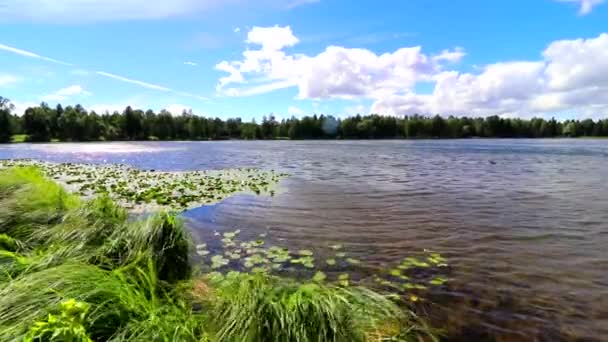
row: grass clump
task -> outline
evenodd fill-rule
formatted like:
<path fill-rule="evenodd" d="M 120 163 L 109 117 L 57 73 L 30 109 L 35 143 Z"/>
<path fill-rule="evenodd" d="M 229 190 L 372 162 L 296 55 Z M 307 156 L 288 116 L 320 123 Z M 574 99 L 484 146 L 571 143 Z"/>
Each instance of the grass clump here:
<path fill-rule="evenodd" d="M 322 272 L 312 280 L 301 282 L 266 273 L 263 254 L 248 259 L 254 266 L 249 273 L 230 272 L 226 274 L 214 272 L 192 278 L 191 254 L 206 252 L 206 243 L 191 249 L 191 239 L 182 222 L 174 214 L 162 212 L 141 219 L 132 219 L 105 194 L 90 200 L 83 200 L 66 192 L 34 167 L 0 169 L 0 341 L 308 341 L 361 341 L 408 340 L 431 336 L 423 324 L 413 315 L 384 296 L 369 290 L 353 286 L 349 288 L 325 282 Z M 287 259 L 287 252 L 278 248 L 269 248 L 268 258 L 275 260 Z M 225 237 L 234 250 L 229 256 L 239 256 L 246 251 L 236 252 L 235 234 Z M 259 250 L 262 243 L 254 241 L 237 248 Z M 303 252 L 301 258 L 312 258 L 309 252 Z"/>
<path fill-rule="evenodd" d="M 214 285 L 215 291 L 210 298 L 209 308 L 212 313 L 210 323 L 214 327 L 215 339 L 222 341 L 366 341 L 374 334 L 387 338 L 395 337 L 400 331 L 380 334 L 382 327 L 390 322 L 394 325 L 414 326 L 418 324 L 393 302 L 384 296 L 366 289 L 356 287 L 346 288 L 309 282 L 302 283 L 261 273 L 249 274 L 233 272 L 222 279 L 215 279 Z"/>

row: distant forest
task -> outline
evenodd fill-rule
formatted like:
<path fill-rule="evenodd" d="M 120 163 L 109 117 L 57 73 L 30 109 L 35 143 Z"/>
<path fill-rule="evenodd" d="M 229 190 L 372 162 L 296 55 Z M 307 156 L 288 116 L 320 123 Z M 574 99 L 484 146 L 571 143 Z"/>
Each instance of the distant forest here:
<path fill-rule="evenodd" d="M 0 97 L 0 142 L 10 142 L 13 136 L 21 135 L 27 141 L 39 142 L 54 141 L 164 140 L 280 139 L 331 139 L 462 138 L 477 137 L 500 138 L 587 137 L 608 136 L 608 119 L 594 121 L 590 119 L 561 121 L 535 118 L 529 120 L 491 116 L 481 118 L 433 116 L 429 117 L 416 115 L 399 117 L 378 115 L 356 116 L 342 119 L 324 115 L 317 115 L 278 120 L 271 114 L 260 121 L 245 122 L 238 118 L 225 119 L 200 117 L 189 111 L 176 116 L 165 110 L 156 113 L 151 110 L 144 111 L 127 107 L 121 112 L 103 113 L 90 112 L 80 105 L 64 107 L 60 104 L 53 108 L 44 103 L 27 109 L 22 116 L 14 115 L 14 108 L 7 99 Z"/>

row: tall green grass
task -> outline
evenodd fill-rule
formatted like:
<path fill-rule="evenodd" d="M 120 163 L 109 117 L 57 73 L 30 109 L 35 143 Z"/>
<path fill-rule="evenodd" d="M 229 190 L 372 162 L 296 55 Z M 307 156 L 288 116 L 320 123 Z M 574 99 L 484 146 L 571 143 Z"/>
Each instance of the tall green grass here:
<path fill-rule="evenodd" d="M 343 341 L 375 341 L 428 339 L 432 336 L 420 320 L 382 295 L 363 288 L 346 288 L 316 283 L 304 283 L 268 275 L 232 272 L 227 276 L 208 275 L 192 278 L 190 238 L 181 221 L 174 214 L 162 213 L 139 219 L 128 218 L 126 212 L 106 197 L 84 200 L 67 193 L 57 184 L 47 179 L 36 168 L 15 168 L 0 171 L 0 341 Z"/>

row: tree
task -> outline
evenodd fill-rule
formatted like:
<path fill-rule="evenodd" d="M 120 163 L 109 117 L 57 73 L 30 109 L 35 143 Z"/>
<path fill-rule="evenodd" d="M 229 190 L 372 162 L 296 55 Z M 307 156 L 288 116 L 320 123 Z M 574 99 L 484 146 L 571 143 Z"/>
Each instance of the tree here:
<path fill-rule="evenodd" d="M 12 121 L 11 113 L 14 109 L 14 105 L 7 99 L 0 96 L 0 142 L 10 142 L 12 135 L 14 131 Z"/>
<path fill-rule="evenodd" d="M 141 138 L 142 138 L 143 128 L 142 122 L 143 118 L 143 114 L 139 111 L 135 111 L 128 105 L 123 113 L 124 119 L 124 131 L 127 138 L 131 140 L 135 140 Z"/>
<path fill-rule="evenodd" d="M 33 107 L 27 108 L 23 116 L 23 126 L 25 133 L 29 135 L 28 139 L 31 141 L 50 141 L 51 136 L 50 127 L 50 122 L 48 114 L 44 108 L 49 108 L 44 104 L 39 107 Z"/>

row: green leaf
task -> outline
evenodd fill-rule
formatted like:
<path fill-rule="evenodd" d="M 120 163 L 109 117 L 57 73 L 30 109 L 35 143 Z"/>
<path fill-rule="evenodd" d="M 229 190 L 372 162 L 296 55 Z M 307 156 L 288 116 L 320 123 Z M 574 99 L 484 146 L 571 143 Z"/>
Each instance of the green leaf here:
<path fill-rule="evenodd" d="M 326 259 L 326 263 L 331 266 L 336 265 L 336 259 L 332 258 L 328 259 Z"/>
<path fill-rule="evenodd" d="M 401 270 L 399 269 L 391 269 L 390 272 L 391 275 L 397 277 L 401 276 Z"/>
<path fill-rule="evenodd" d="M 298 253 L 299 255 L 304 256 L 312 256 L 313 254 L 313 252 L 309 250 L 299 250 Z"/>
<path fill-rule="evenodd" d="M 321 271 L 317 271 L 313 277 L 313 281 L 318 282 L 322 282 L 327 278 L 325 274 Z"/>
<path fill-rule="evenodd" d="M 357 265 L 361 263 L 358 259 L 351 258 L 347 258 L 346 261 L 348 263 L 349 263 L 353 265 Z"/>

